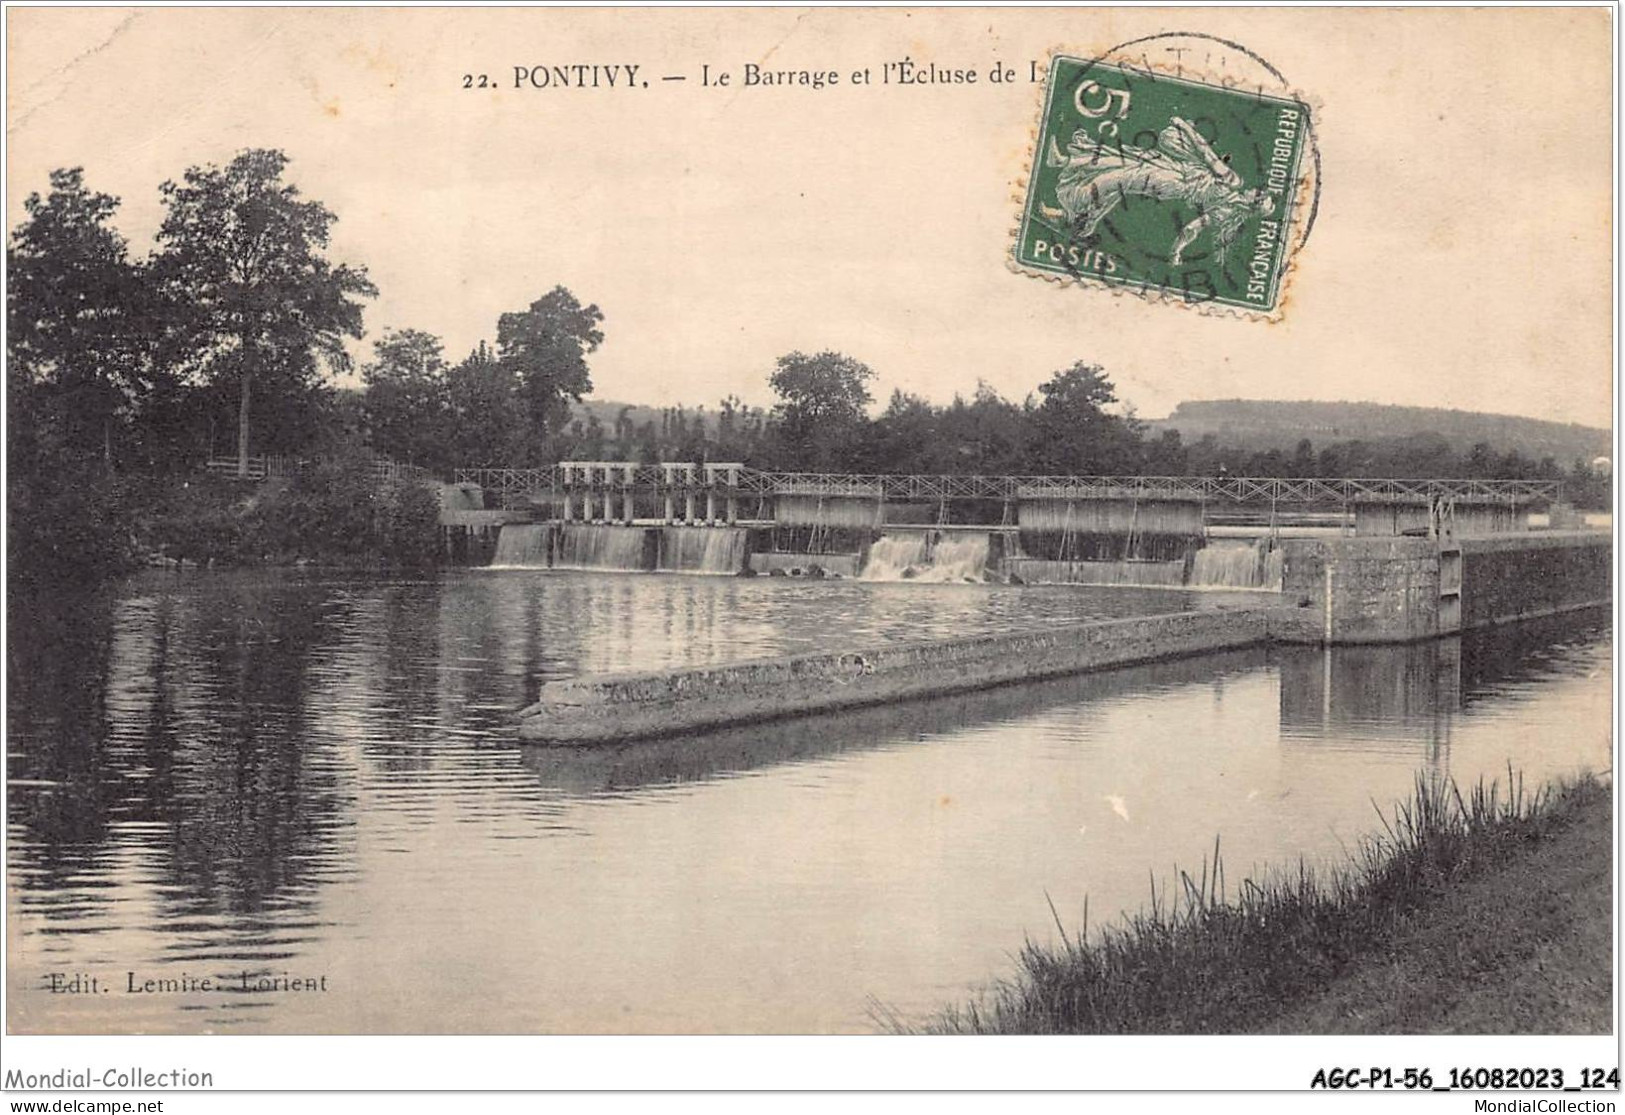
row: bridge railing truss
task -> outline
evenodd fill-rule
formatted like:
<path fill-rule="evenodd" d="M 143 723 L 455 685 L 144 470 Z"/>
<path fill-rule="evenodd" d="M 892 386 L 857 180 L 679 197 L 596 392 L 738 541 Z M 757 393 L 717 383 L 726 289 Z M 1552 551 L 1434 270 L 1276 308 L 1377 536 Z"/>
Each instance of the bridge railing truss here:
<path fill-rule="evenodd" d="M 594 463 L 585 474 L 581 463 L 540 468 L 465 468 L 454 470 L 454 482 L 474 484 L 498 494 L 505 504 L 571 491 L 728 491 L 747 496 L 807 495 L 902 502 L 939 502 L 956 500 L 1085 499 L 1171 500 L 1247 504 L 1283 504 L 1428 503 L 1434 499 L 1522 506 L 1560 501 L 1562 482 L 1550 480 L 1494 480 L 1447 478 L 1289 478 L 1226 476 L 1111 476 L 864 474 L 765 471 L 735 466 L 705 466 L 686 463 L 637 464 Z"/>

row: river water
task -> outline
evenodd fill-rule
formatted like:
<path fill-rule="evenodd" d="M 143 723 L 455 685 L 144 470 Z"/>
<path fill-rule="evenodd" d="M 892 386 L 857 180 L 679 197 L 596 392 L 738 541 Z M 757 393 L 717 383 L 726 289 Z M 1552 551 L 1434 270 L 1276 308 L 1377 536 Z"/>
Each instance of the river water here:
<path fill-rule="evenodd" d="M 1179 591 L 898 584 L 472 570 L 411 582 L 284 574 L 146 574 L 83 600 L 11 602 L 8 659 L 9 1026 L 19 1032 L 865 1032 L 885 1013 L 918 1018 L 1007 973 L 1024 937 L 1052 938 L 1051 900 L 1068 928 L 1146 903 L 1151 881 L 1199 864 L 1220 836 L 1228 880 L 1260 867 L 1337 861 L 1380 825 L 1373 807 L 1406 795 L 1419 769 L 1470 781 L 1515 767 L 1532 780 L 1610 766 L 1611 634 L 1602 616 L 1410 647 L 1236 652 L 888 708 L 593 750 L 520 748 L 506 718 L 550 678 L 614 669 L 652 668 L 1185 608 L 1242 606 L 1245 595 Z"/>

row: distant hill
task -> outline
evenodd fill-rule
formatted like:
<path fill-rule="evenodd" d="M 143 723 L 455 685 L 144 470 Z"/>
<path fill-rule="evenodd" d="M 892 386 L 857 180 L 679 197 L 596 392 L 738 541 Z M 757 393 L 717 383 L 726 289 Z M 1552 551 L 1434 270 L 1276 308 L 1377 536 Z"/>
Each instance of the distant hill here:
<path fill-rule="evenodd" d="M 1167 418 L 1148 421 L 1153 431 L 1176 429 L 1188 445 L 1211 433 L 1218 442 L 1259 451 L 1290 451 L 1305 437 L 1318 449 L 1342 440 L 1387 441 L 1430 435 L 1444 439 L 1456 453 L 1467 454 L 1477 442 L 1487 443 L 1500 454 L 1514 451 L 1535 461 L 1550 456 L 1565 468 L 1577 460 L 1612 455 L 1612 436 L 1608 430 L 1516 416 L 1437 408 L 1412 407 L 1353 402 L 1230 400 L 1183 401 Z"/>

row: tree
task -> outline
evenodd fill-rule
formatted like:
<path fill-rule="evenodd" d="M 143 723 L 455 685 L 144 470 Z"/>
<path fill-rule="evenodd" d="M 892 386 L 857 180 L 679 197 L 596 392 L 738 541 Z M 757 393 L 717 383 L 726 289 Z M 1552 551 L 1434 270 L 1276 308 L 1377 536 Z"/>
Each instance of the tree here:
<path fill-rule="evenodd" d="M 713 454 L 714 445 L 708 433 L 708 421 L 703 403 L 696 407 L 691 421 L 683 407 L 677 407 L 678 419 L 670 450 L 674 459 L 685 461 L 701 461 L 715 458 Z"/>
<path fill-rule="evenodd" d="M 769 384 L 780 398 L 772 413 L 791 463 L 807 466 L 837 466 L 845 462 L 866 419 L 865 409 L 872 400 L 866 384 L 875 376 L 871 368 L 854 358 L 830 350 L 811 356 L 795 351 L 779 358 Z"/>
<path fill-rule="evenodd" d="M 1040 406 L 1091 422 L 1103 412 L 1103 408 L 1116 402 L 1115 388 L 1101 366 L 1077 361 L 1070 367 L 1053 375 L 1050 380 L 1040 385 L 1038 391 L 1044 400 Z"/>
<path fill-rule="evenodd" d="M 1600 458 L 1595 462 L 1588 462 L 1582 458 L 1574 461 L 1564 487 L 1564 498 L 1578 508 L 1603 510 L 1611 505 L 1611 472 L 1606 458 Z"/>
<path fill-rule="evenodd" d="M 662 457 L 660 437 L 655 423 L 651 418 L 636 429 L 635 442 L 627 446 L 622 455 L 623 460 L 635 460 L 639 463 L 647 465 L 658 463 Z"/>
<path fill-rule="evenodd" d="M 302 200 L 298 188 L 281 180 L 288 159 L 280 150 L 244 150 L 223 169 L 212 165 L 187 169 L 183 183 L 167 182 L 160 188 L 168 211 L 157 236 L 160 247 L 154 270 L 175 307 L 185 310 L 178 320 L 180 339 L 191 369 L 208 381 L 233 383 L 238 397 L 238 475 L 247 475 L 252 402 L 256 389 L 274 401 L 308 388 L 320 379 L 321 363 L 336 371 L 350 367 L 343 339 L 362 335 L 362 298 L 377 294 L 364 270 L 330 263 L 324 256 L 335 215 L 319 202 Z"/>
<path fill-rule="evenodd" d="M 577 451 L 580 456 L 588 460 L 602 460 L 605 455 L 605 432 L 601 421 L 596 413 L 589 413 L 587 420 Z"/>
<path fill-rule="evenodd" d="M 1298 441 L 1291 461 L 1290 470 L 1292 476 L 1296 478 L 1305 478 L 1315 476 L 1316 463 L 1312 441 L 1307 438 L 1303 438 Z"/>
<path fill-rule="evenodd" d="M 23 203 L 29 218 L 13 231 L 8 251 L 7 287 L 8 379 L 11 406 L 31 423 L 48 420 L 36 404 L 47 406 L 67 443 L 82 450 L 97 444 L 105 460 L 112 462 L 114 424 L 129 416 L 151 384 L 149 357 L 142 326 L 143 290 L 139 268 L 128 261 L 126 240 L 109 224 L 120 199 L 85 188 L 81 167 L 52 171 L 49 195 L 30 194 Z"/>
<path fill-rule="evenodd" d="M 765 416 L 761 409 L 747 406 L 736 396 L 731 394 L 719 402 L 714 454 L 716 460 L 757 463 L 762 451 Z"/>
<path fill-rule="evenodd" d="M 1006 474 L 1032 471 L 1023 454 L 1028 415 L 1023 408 L 1001 396 L 991 385 L 980 379 L 971 402 L 964 406 L 957 397 L 943 418 L 944 441 L 954 450 L 960 471 L 987 474 Z"/>
<path fill-rule="evenodd" d="M 80 168 L 53 171 L 48 195 L 30 194 L 23 203 L 28 218 L 12 232 L 7 254 L 7 547 L 10 575 L 15 583 L 87 582 L 123 569 L 134 559 L 133 485 L 115 471 L 115 436 L 125 430 L 151 386 L 152 374 L 139 269 L 128 261 L 125 239 L 109 225 L 119 199 L 86 189 Z"/>
<path fill-rule="evenodd" d="M 1139 424 L 1107 412 L 1105 408 L 1117 402 L 1114 387 L 1101 366 L 1078 361 L 1038 387 L 1043 400 L 1032 412 L 1028 453 L 1033 465 L 1043 471 L 1066 474 L 1120 474 L 1138 471 L 1142 451 Z"/>
<path fill-rule="evenodd" d="M 929 473 L 941 471 L 938 454 L 941 447 L 940 414 L 926 399 L 894 388 L 886 409 L 869 425 L 862 465 L 865 471 L 912 473 Z M 956 404 L 963 406 L 962 400 L 956 399 Z"/>
<path fill-rule="evenodd" d="M 374 359 L 362 369 L 366 385 L 365 416 L 371 446 L 380 453 L 393 458 L 438 469 L 450 464 L 451 438 L 451 400 L 442 342 L 432 334 L 412 329 L 388 330 L 374 345 Z"/>
<path fill-rule="evenodd" d="M 625 459 L 629 460 L 636 430 L 636 425 L 631 416 L 634 408 L 628 404 L 621 407 L 614 422 L 614 436 L 618 446 Z"/>
<path fill-rule="evenodd" d="M 455 464 L 467 467 L 499 467 L 525 463 L 509 457 L 511 447 L 520 439 L 522 417 L 519 413 L 515 382 L 511 370 L 502 366 L 487 344 L 483 341 L 447 374 L 451 449 Z"/>
<path fill-rule="evenodd" d="M 596 305 L 583 306 L 569 290 L 559 285 L 523 311 L 502 314 L 498 323 L 497 345 L 500 363 L 513 377 L 517 396 L 528 419 L 533 445 L 541 446 L 558 438 L 571 419 L 570 402 L 579 402 L 592 388 L 586 358 L 604 339 L 597 327 L 604 317 Z M 538 449 L 534 448 L 525 456 L 533 458 Z"/>
<path fill-rule="evenodd" d="M 1176 429 L 1166 429 L 1161 432 L 1160 436 L 1146 446 L 1145 468 L 1148 475 L 1182 476 L 1187 474 L 1189 467 L 1189 452 L 1183 444 L 1180 432 Z"/>

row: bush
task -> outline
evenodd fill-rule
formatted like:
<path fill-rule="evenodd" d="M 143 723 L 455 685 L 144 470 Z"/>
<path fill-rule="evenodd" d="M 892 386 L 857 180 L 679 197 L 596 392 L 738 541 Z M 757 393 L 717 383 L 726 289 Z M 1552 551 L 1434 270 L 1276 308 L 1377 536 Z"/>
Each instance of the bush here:
<path fill-rule="evenodd" d="M 49 460 L 20 460 L 14 455 L 7 477 L 8 560 L 11 577 L 20 583 L 56 584 L 93 582 L 134 567 L 140 561 L 134 519 L 126 483 L 100 459 L 55 455 Z"/>
<path fill-rule="evenodd" d="M 151 499 L 141 529 L 150 549 L 172 558 L 203 564 L 231 565 L 304 561 L 345 564 L 376 564 L 406 567 L 432 566 L 436 557 L 439 502 L 435 492 L 418 483 L 391 481 L 381 485 L 372 476 L 368 461 L 337 461 L 310 464 L 293 477 L 249 485 L 200 473 L 172 485 Z"/>
<path fill-rule="evenodd" d="M 253 542 L 245 529 L 245 508 L 251 495 L 229 480 L 205 474 L 197 474 L 169 483 L 151 495 L 142 518 L 142 536 L 149 550 L 169 558 L 201 564 L 239 564 L 253 559 Z"/>
<path fill-rule="evenodd" d="M 321 462 L 302 468 L 286 490 L 257 507 L 259 527 L 267 554 L 284 557 L 345 561 L 381 557 L 378 523 L 381 494 L 374 479 L 361 463 L 341 460 Z"/>
<path fill-rule="evenodd" d="M 422 567 L 434 564 L 438 557 L 438 534 L 440 503 L 438 493 L 422 484 L 410 482 L 394 481 L 384 491 L 379 512 L 381 549 L 386 561 L 403 567 Z"/>

